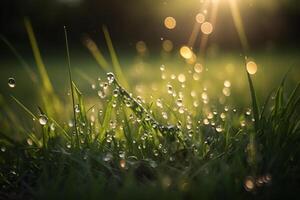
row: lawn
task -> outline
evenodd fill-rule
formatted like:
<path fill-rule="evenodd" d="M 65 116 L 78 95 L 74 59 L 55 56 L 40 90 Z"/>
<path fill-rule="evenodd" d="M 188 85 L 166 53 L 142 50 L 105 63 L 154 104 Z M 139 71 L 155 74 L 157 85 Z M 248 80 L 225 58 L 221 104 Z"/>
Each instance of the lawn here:
<path fill-rule="evenodd" d="M 119 47 L 107 28 L 103 25 L 103 44 L 86 36 L 82 41 L 69 42 L 67 37 L 73 34 L 64 27 L 65 45 L 56 46 L 38 42 L 44 35 L 35 36 L 30 20 L 25 18 L 25 28 L 29 41 L 19 44 L 0 34 L 2 55 L 0 61 L 0 199 L 185 199 L 297 199 L 300 182 L 300 68 L 299 49 L 287 45 L 249 49 L 239 14 L 231 0 L 230 4 L 235 26 L 241 45 L 241 49 L 229 48 L 221 49 L 215 44 L 208 44 L 206 53 L 192 49 L 193 45 L 179 45 L 163 38 L 159 47 L 151 49 L 151 45 L 142 40 L 124 49 Z M 195 16 L 203 38 L 213 33 L 215 23 L 202 20 L 206 15 L 204 11 Z M 169 16 L 164 19 L 165 29 L 175 29 L 177 21 Z"/>

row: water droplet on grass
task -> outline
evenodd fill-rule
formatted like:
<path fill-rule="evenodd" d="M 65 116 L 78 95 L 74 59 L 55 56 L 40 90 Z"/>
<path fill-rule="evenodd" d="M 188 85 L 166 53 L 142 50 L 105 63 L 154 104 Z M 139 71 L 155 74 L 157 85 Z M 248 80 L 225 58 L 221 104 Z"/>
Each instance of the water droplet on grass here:
<path fill-rule="evenodd" d="M 6 151 L 6 147 L 2 146 L 1 149 L 2 152 L 5 152 Z"/>
<path fill-rule="evenodd" d="M 112 160 L 113 156 L 111 153 L 108 153 L 103 157 L 103 161 L 108 162 L 111 160 Z"/>
<path fill-rule="evenodd" d="M 173 94 L 173 87 L 169 84 L 167 85 L 168 93 L 169 94 Z"/>
<path fill-rule="evenodd" d="M 251 109 L 249 108 L 247 109 L 245 114 L 248 116 L 252 115 L 251 114 Z"/>
<path fill-rule="evenodd" d="M 48 120 L 47 116 L 42 114 L 39 116 L 39 123 L 43 126 L 47 124 Z"/>
<path fill-rule="evenodd" d="M 28 137 L 26 141 L 29 146 L 32 146 L 33 145 L 33 141 L 29 138 Z"/>
<path fill-rule="evenodd" d="M 247 61 L 246 68 L 249 74 L 254 75 L 257 71 L 257 64 L 253 61 L 249 61 L 248 63 Z"/>
<path fill-rule="evenodd" d="M 16 82 L 14 78 L 8 78 L 8 85 L 10 88 L 14 88 L 16 86 Z"/>
<path fill-rule="evenodd" d="M 217 132 L 219 133 L 223 131 L 222 127 L 221 126 L 217 126 L 216 129 Z"/>
<path fill-rule="evenodd" d="M 180 106 L 179 107 L 183 105 L 182 99 L 177 99 L 176 104 L 178 105 L 176 106 Z"/>
<path fill-rule="evenodd" d="M 161 99 L 157 99 L 156 103 L 157 107 L 163 108 L 163 105 Z"/>
<path fill-rule="evenodd" d="M 114 82 L 115 78 L 114 74 L 110 72 L 108 73 L 107 74 L 107 79 L 109 84 L 112 84 Z"/>
<path fill-rule="evenodd" d="M 230 96 L 231 92 L 229 87 L 224 87 L 222 91 L 225 96 Z"/>
<path fill-rule="evenodd" d="M 209 120 L 208 119 L 204 119 L 203 122 L 206 126 L 207 125 L 209 124 Z"/>
<path fill-rule="evenodd" d="M 78 113 L 80 112 L 80 108 L 78 104 L 76 104 L 74 110 L 75 108 L 75 112 Z"/>
<path fill-rule="evenodd" d="M 162 112 L 162 115 L 164 119 L 168 119 L 168 116 L 166 112 Z"/>
<path fill-rule="evenodd" d="M 73 127 L 74 125 L 72 120 L 69 120 L 68 125 L 69 127 Z"/>
<path fill-rule="evenodd" d="M 119 93 L 119 90 L 117 89 L 116 88 L 113 92 L 114 97 L 117 97 Z"/>
<path fill-rule="evenodd" d="M 98 96 L 102 99 L 106 97 L 106 95 L 104 91 L 103 90 L 99 90 L 98 92 Z"/>
<path fill-rule="evenodd" d="M 126 168 L 126 160 L 125 159 L 121 159 L 120 162 L 120 167 L 124 169 Z"/>

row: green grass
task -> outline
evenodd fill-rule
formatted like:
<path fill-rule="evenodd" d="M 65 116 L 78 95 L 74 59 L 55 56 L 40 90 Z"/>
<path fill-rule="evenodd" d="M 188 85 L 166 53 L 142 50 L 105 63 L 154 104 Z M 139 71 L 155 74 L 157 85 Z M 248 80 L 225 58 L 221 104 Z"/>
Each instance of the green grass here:
<path fill-rule="evenodd" d="M 29 36 L 38 68 L 36 93 L 39 100 L 31 100 L 30 106 L 19 99 L 23 98 L 13 92 L 20 89 L 19 84 L 22 80 L 17 78 L 17 87 L 10 90 L 13 96 L 1 96 L 0 106 L 1 110 L 0 153 L 0 199 L 107 199 L 111 198 L 120 199 L 172 199 L 268 199 L 297 198 L 300 178 L 300 118 L 298 114 L 300 107 L 299 83 L 292 92 L 287 82 L 291 75 L 287 74 L 271 94 L 262 99 L 256 92 L 260 88 L 256 76 L 248 75 L 243 66 L 234 73 L 230 70 L 220 75 L 222 81 L 209 80 L 219 76 L 218 68 L 211 68 L 198 74 L 200 80 L 192 79 L 193 66 L 185 63 L 176 56 L 172 62 L 166 61 L 166 68 L 153 74 L 151 67 L 140 66 L 140 72 L 121 69 L 107 29 L 103 28 L 111 57 L 112 68 L 108 69 L 107 63 L 102 54 L 93 57 L 100 58 L 99 64 L 102 68 L 101 79 L 94 81 L 86 72 L 78 71 L 71 68 L 72 52 L 69 52 L 66 34 L 67 58 L 66 72 L 63 76 L 69 78 L 68 95 L 58 95 L 59 91 L 54 87 L 43 63 L 31 25 L 26 21 Z M 85 95 L 76 76 L 82 77 L 89 85 L 94 84 L 95 89 L 86 89 L 89 95 Z M 26 67 L 24 71 L 29 68 L 26 62 L 7 40 L 3 37 L 9 47 Z M 185 73 L 186 80 L 183 84 L 175 79 L 168 78 L 172 74 Z M 144 73 L 145 80 L 133 82 L 129 77 L 136 73 Z M 231 86 L 223 86 L 223 80 L 231 80 Z M 171 69 L 170 64 L 181 65 L 181 69 Z M 231 91 L 231 95 L 221 91 L 224 87 Z M 160 79 L 161 75 L 166 75 L 166 79 Z M 106 75 L 102 72 L 112 70 Z"/>

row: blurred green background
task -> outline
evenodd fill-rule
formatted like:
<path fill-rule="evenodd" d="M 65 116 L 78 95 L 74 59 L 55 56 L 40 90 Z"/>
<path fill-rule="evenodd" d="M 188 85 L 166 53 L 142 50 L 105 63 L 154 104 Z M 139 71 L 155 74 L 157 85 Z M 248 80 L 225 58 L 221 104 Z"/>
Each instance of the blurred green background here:
<path fill-rule="evenodd" d="M 0 23 L 1 33 L 11 42 L 29 64 L 32 70 L 36 71 L 36 66 L 23 21 L 24 17 L 28 17 L 31 21 L 39 44 L 40 50 L 51 79 L 57 92 L 62 95 L 66 95 L 68 91 L 67 66 L 63 28 L 65 24 L 68 28 L 71 53 L 71 60 L 75 80 L 87 96 L 96 96 L 96 91 L 91 90 L 91 84 L 97 83 L 97 78 L 106 76 L 84 44 L 84 39 L 88 37 L 92 38 L 109 61 L 110 59 L 102 32 L 102 25 L 106 25 L 110 32 L 119 60 L 128 80 L 132 86 L 132 92 L 148 98 L 154 91 L 149 90 L 152 84 L 165 84 L 169 81 L 161 79 L 160 65 L 165 65 L 169 74 L 187 73 L 186 77 L 189 79 L 188 71 L 193 68 L 179 54 L 180 47 L 187 44 L 195 23 L 195 16 L 202 11 L 203 0 L 130 0 L 126 1 L 114 0 L 107 1 L 97 0 L 3 0 L 0 7 L 1 19 Z M 288 84 L 294 84 L 299 81 L 300 77 L 299 37 L 300 31 L 298 24 L 300 17 L 300 3 L 296 0 L 236 0 L 250 48 L 246 55 L 254 59 L 259 67 L 254 79 L 260 98 L 264 98 L 271 89 L 276 87 L 289 68 L 294 67 L 289 77 Z M 233 89 L 232 96 L 237 102 L 249 103 L 249 97 L 245 92 L 247 85 L 244 67 L 244 52 L 230 11 L 229 0 L 219 0 L 219 7 L 213 32 L 209 37 L 207 44 L 205 58 L 199 61 L 204 66 L 205 70 L 200 76 L 200 81 L 194 83 L 194 87 L 202 88 L 210 85 L 213 94 L 221 93 L 224 80 L 231 80 Z M 17 96 L 30 107 L 35 107 L 36 97 L 34 86 L 20 63 L 3 42 L 0 46 L 0 92 L 7 100 L 10 94 Z M 176 27 L 170 31 L 164 25 L 164 19 L 169 16 L 176 18 Z M 171 40 L 174 48 L 169 52 L 162 51 L 162 45 L 165 40 Z M 199 34 L 195 40 L 193 48 L 195 52 L 201 51 L 200 44 L 203 35 Z M 12 89 L 8 87 L 7 82 L 8 77 L 15 77 L 17 84 L 16 88 Z M 137 46 L 138 41 L 143 41 L 143 46 L 147 49 L 142 53 L 137 51 Z M 140 93 L 133 87 L 144 84 L 145 91 Z M 214 0 L 209 1 L 213 4 Z"/>

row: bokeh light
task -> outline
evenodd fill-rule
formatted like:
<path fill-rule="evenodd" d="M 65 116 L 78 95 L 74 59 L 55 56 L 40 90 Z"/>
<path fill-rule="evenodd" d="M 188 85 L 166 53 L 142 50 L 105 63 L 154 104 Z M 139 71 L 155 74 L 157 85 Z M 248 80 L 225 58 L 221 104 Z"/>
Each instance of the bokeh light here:
<path fill-rule="evenodd" d="M 167 29 L 174 29 L 176 26 L 176 22 L 175 18 L 168 16 L 170 17 L 166 17 L 164 21 L 164 24 Z"/>
<path fill-rule="evenodd" d="M 204 34 L 208 35 L 212 33 L 213 31 L 213 25 L 209 22 L 204 22 L 201 26 L 201 30 Z"/>
<path fill-rule="evenodd" d="M 184 74 L 179 74 L 178 77 L 178 81 L 182 83 L 186 81 L 186 78 Z"/>
<path fill-rule="evenodd" d="M 146 53 L 147 49 L 146 45 L 144 41 L 138 41 L 136 44 L 136 49 L 138 53 L 142 54 Z"/>
<path fill-rule="evenodd" d="M 205 15 L 201 14 L 203 13 L 198 13 L 195 18 L 198 23 L 202 24 L 205 20 Z"/>
<path fill-rule="evenodd" d="M 172 51 L 173 47 L 173 45 L 172 41 L 168 40 L 164 40 L 162 44 L 163 50 L 167 52 L 168 52 Z"/>
<path fill-rule="evenodd" d="M 192 58 L 193 54 L 193 53 L 190 48 L 186 46 L 182 46 L 180 49 L 180 54 L 183 58 L 188 59 Z"/>

